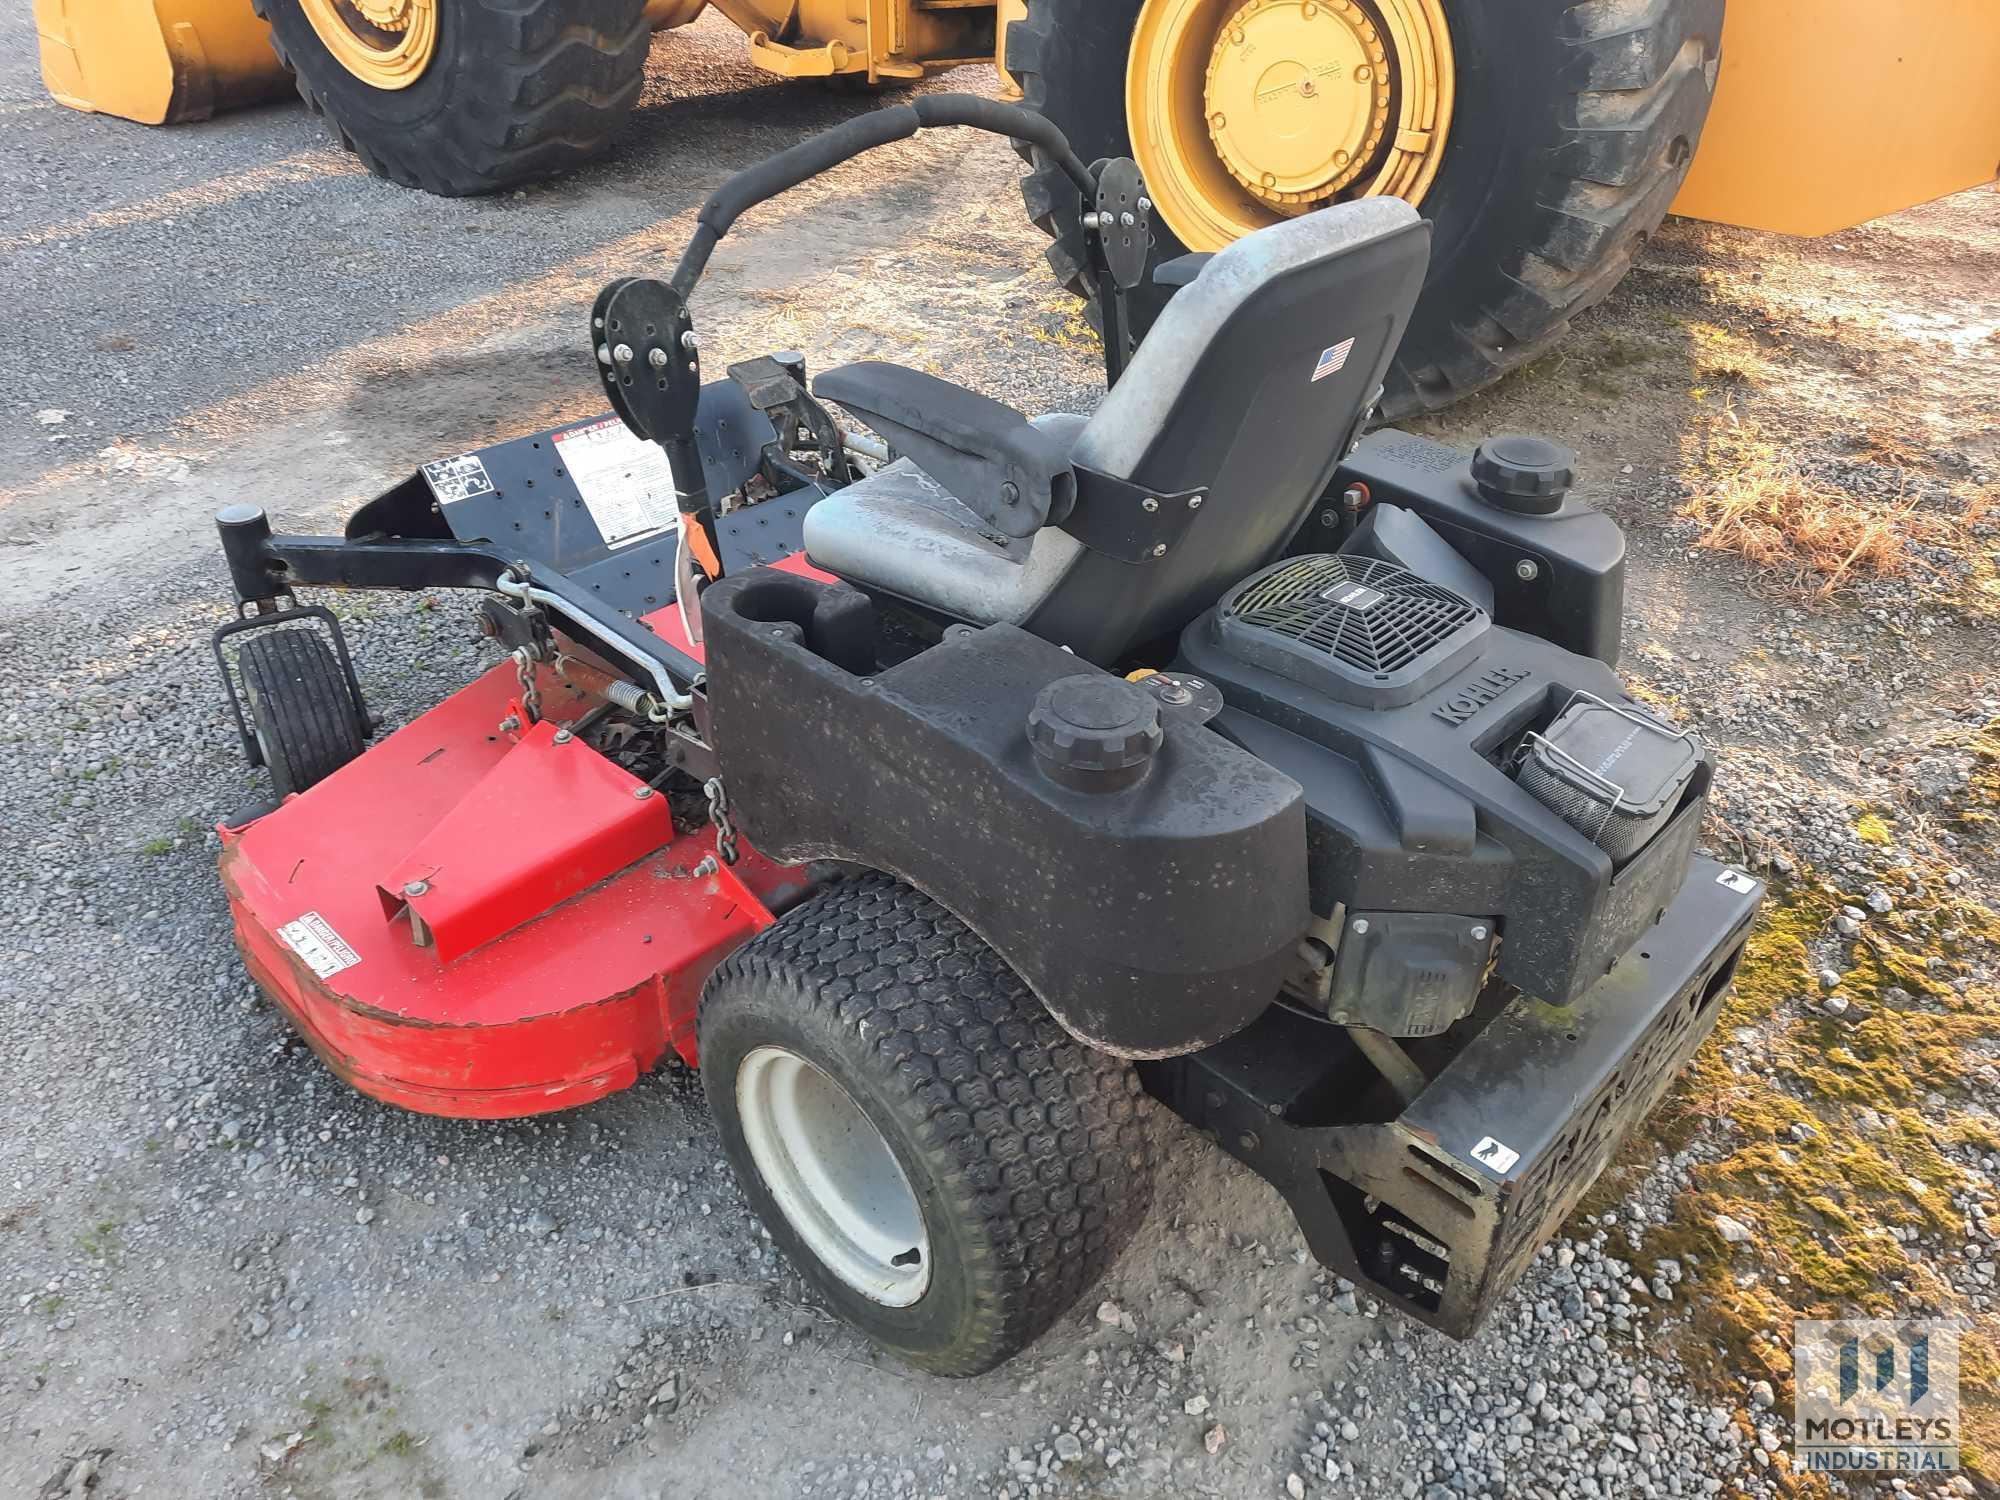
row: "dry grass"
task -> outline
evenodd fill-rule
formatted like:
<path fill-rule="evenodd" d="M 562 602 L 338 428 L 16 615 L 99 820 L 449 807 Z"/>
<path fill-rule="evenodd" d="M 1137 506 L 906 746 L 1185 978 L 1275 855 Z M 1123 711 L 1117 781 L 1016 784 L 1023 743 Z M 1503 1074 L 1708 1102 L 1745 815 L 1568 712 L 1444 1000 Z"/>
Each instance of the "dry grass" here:
<path fill-rule="evenodd" d="M 1827 599 L 1856 577 L 1893 578 L 1931 569 L 1912 550 L 1919 544 L 1951 550 L 1991 545 L 1976 536 L 1981 521 L 2000 504 L 1996 487 L 1950 486 L 1952 509 L 1939 505 L 1935 485 L 1914 482 L 1925 458 L 1888 432 L 1870 434 L 1855 454 L 1813 473 L 1794 452 L 1765 439 L 1751 425 L 1721 424 L 1711 434 L 1696 466 L 1696 491 L 1681 511 L 1703 528 L 1698 547 L 1735 553 L 1784 577 L 1796 588 Z M 1895 476 L 1888 494 L 1870 492 L 1880 487 L 1863 482 L 1865 472 Z M 1851 488 L 1835 481 L 1850 475 L 1857 481 Z"/>
<path fill-rule="evenodd" d="M 1717 321 L 1695 321 L 1682 325 L 1692 385 L 1689 393 L 1702 400 L 1715 391 L 1762 387 L 1774 382 L 1776 372 L 1763 346 L 1753 337 Z M 1728 290 L 1731 297 L 1741 298 L 1741 290 L 1732 286 Z M 1768 314 L 1758 310 L 1757 316 L 1768 319 Z"/>

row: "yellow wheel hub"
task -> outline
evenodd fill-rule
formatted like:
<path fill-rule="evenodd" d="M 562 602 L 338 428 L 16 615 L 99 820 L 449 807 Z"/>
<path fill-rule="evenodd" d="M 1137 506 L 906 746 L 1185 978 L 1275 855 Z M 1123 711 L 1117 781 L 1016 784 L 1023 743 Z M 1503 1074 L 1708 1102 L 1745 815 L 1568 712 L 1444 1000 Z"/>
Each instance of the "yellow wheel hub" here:
<path fill-rule="evenodd" d="M 328 52 L 355 77 L 376 88 L 393 91 L 409 87 L 421 78 L 436 51 L 438 32 L 438 0 L 300 0 L 305 14 Z"/>
<path fill-rule="evenodd" d="M 1134 152 L 1160 214 L 1191 250 L 1213 251 L 1255 229 L 1344 198 L 1389 194 L 1419 202 L 1435 176 L 1450 125 L 1455 67 L 1441 0 L 1147 0 L 1135 30 L 1128 70 L 1127 111 Z"/>
<path fill-rule="evenodd" d="M 1374 154 L 1386 132 L 1392 95 L 1386 47 L 1369 16 L 1350 0 L 1249 0 L 1220 27 L 1207 76 L 1208 132 L 1222 162 L 1236 180 L 1262 201 L 1278 205 L 1307 204 L 1329 196 L 1350 182 Z"/>

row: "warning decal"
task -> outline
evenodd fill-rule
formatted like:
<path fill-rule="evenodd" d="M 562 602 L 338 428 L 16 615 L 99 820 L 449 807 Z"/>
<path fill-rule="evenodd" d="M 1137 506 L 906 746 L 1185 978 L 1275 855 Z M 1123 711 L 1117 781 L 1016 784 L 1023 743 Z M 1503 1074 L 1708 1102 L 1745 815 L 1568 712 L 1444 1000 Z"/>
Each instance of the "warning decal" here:
<path fill-rule="evenodd" d="M 1482 1137 L 1471 1153 L 1472 1157 L 1498 1174 L 1504 1175 L 1520 1161 L 1520 1153 L 1492 1136 Z"/>
<path fill-rule="evenodd" d="M 278 936 L 323 980 L 360 962 L 360 957 L 316 911 L 307 911 L 294 921 L 278 928 Z"/>
<path fill-rule="evenodd" d="M 470 453 L 434 462 L 423 465 L 422 472 L 436 498 L 442 505 L 494 493 L 496 488 L 478 454 Z"/>
<path fill-rule="evenodd" d="M 555 447 L 606 545 L 614 549 L 679 527 L 678 491 L 666 454 L 658 445 L 637 438 L 616 415 L 554 435 Z"/>

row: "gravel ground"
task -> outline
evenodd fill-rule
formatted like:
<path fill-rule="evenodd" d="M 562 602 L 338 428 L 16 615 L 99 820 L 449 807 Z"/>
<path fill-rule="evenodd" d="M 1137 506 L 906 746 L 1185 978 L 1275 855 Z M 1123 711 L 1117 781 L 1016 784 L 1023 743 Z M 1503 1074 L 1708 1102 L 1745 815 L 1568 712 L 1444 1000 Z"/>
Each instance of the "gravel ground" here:
<path fill-rule="evenodd" d="M 673 1066 L 593 1108 L 534 1123 L 434 1121 L 375 1106 L 334 1081 L 242 976 L 213 870 L 215 817 L 257 792 L 227 736 L 205 635 L 227 612 L 206 521 L 215 505 L 255 498 L 297 529 L 323 528 L 418 461 L 595 409 L 581 321 L 598 284 L 676 248 L 692 206 L 727 168 L 859 105 L 752 78 L 725 30 L 663 40 L 634 141 L 614 163 L 522 198 L 451 204 L 383 187 L 349 169 L 298 110 L 270 108 L 178 132 L 147 132 L 46 107 L 15 48 L 0 66 L 4 368 L 0 642 L 16 676 L 0 732 L 0 1095 L 21 1125 L 0 1137 L 0 1492 L 10 1495 L 843 1496 L 1761 1496 L 1791 1492 L 1786 1392 L 1717 1342 L 1705 1287 L 1806 1279 L 1761 1233 L 1739 1243 L 1704 1214 L 1734 1147 L 1726 1118 L 1648 1136 L 1470 1344 L 1419 1331 L 1316 1267 L 1272 1192 L 1171 1122 L 1160 1209 L 1094 1295 L 1024 1359 L 979 1381 L 937 1382 L 887 1364 L 818 1309 L 771 1249 L 723 1165 L 693 1077 Z M 1991 938 L 1942 941 L 1897 926 L 1922 899 L 1993 888 L 1980 741 L 2000 712 L 1991 620 L 1949 597 L 1951 558 L 1913 583 L 1870 580 L 1818 602 L 1731 558 L 1700 551 L 1680 509 L 1705 470 L 1683 440 L 1720 419 L 1698 328 L 1746 321 L 1716 305 L 1769 270 L 1798 307 L 1912 320 L 1874 337 L 1864 369 L 1800 336 L 1729 392 L 1728 421 L 1755 410 L 1799 452 L 1819 452 L 1848 409 L 1892 415 L 1922 452 L 1905 468 L 1990 486 L 1997 450 L 1999 199 L 1988 192 L 1809 247 L 1681 224 L 1663 232 L 1628 291 L 1551 360 L 1427 429 L 1452 440 L 1517 426 L 1563 436 L 1634 541 L 1627 662 L 1640 687 L 1725 747 L 1712 844 L 1804 889 L 1828 882 L 1854 898 L 1811 935 L 1804 983 L 1720 1033 L 1709 1060 L 1751 1077 L 1785 1028 L 1901 1002 L 1862 993 L 1850 953 L 1863 928 L 1928 949 L 1960 996 L 1991 993 Z M 1003 148 L 919 140 L 837 175 L 731 237 L 698 306 L 710 346 L 726 357 L 791 345 L 831 359 L 898 356 L 1034 409 L 1088 407 L 1095 389 L 1090 341 L 1039 264 Z M 461 600 L 362 596 L 341 602 L 373 702 L 394 721 L 423 710 L 485 663 Z M 1991 1326 L 2000 1157 L 1963 1133 L 1944 1145 L 1951 1212 L 1895 1241 L 1936 1276 L 1911 1294 Z M 1995 1118 L 1994 1025 L 1927 1109 L 1940 1121 Z M 1888 843 L 1856 836 L 1855 805 L 1881 812 Z M 1651 363 L 1610 356 L 1636 337 L 1660 346 Z M 1911 282 L 1926 253 L 1965 274 Z M 21 4 L 0 23 L 26 45 Z"/>

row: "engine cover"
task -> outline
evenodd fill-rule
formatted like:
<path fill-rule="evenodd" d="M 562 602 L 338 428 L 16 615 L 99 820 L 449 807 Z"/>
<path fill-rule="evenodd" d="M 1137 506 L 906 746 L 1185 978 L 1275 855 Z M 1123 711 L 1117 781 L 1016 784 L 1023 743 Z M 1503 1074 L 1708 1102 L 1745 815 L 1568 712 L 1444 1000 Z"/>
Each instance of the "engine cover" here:
<path fill-rule="evenodd" d="M 1213 622 L 1223 650 L 1344 702 L 1366 708 L 1396 707 L 1414 700 L 1457 673 L 1480 649 L 1490 623 L 1487 613 L 1455 593 L 1394 564 L 1372 558 L 1342 555 L 1310 555 L 1287 559 L 1245 581 L 1218 607 Z"/>

